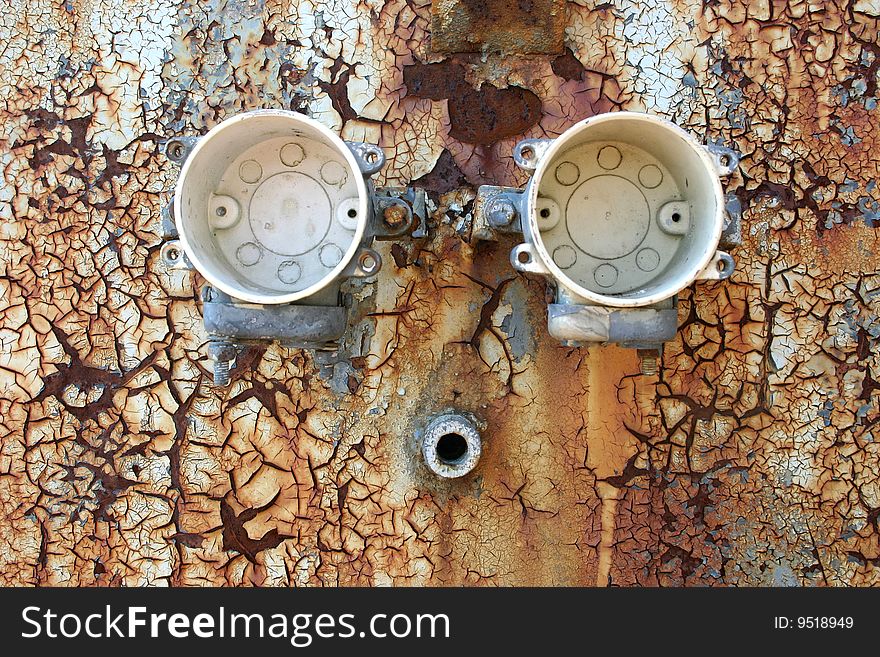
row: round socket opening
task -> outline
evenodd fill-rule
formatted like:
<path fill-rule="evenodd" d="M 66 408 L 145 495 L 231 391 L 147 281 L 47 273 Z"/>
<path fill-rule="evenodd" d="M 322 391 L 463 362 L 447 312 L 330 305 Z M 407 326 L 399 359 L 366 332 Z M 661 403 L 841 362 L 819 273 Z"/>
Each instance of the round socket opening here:
<path fill-rule="evenodd" d="M 354 259 L 363 241 L 368 216 L 366 184 L 355 157 L 342 140 L 323 125 L 298 113 L 280 110 L 262 110 L 240 114 L 217 125 L 198 141 L 182 168 L 175 193 L 174 214 L 182 245 L 194 267 L 213 285 L 234 298 L 255 303 L 272 304 L 290 303 L 314 294 L 335 281 Z"/>
<path fill-rule="evenodd" d="M 653 116 L 626 111 L 595 116 L 572 127 L 551 145 L 541 159 L 528 189 L 528 235 L 534 243 L 536 254 L 553 277 L 569 291 L 595 304 L 620 307 L 645 306 L 667 299 L 691 284 L 715 256 L 723 225 L 724 200 L 715 159 L 704 146 L 673 123 Z M 560 209 L 560 220 L 548 223 L 549 204 Z"/>

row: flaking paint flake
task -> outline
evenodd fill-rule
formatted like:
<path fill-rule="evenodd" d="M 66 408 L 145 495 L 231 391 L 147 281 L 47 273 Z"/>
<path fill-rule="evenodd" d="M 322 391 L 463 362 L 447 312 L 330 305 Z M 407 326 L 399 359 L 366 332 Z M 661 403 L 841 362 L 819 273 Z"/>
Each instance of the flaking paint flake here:
<path fill-rule="evenodd" d="M 576 584 L 667 585 L 876 585 L 880 580 L 880 320 L 880 259 L 878 255 L 880 152 L 880 10 L 876 2 L 567 2 L 564 54 L 551 56 L 443 55 L 430 50 L 431 4 L 426 0 L 215 0 L 209 1 L 17 3 L 0 10 L 0 168 L 0 583 L 36 585 L 437 585 Z M 199 310 L 200 277 L 164 268 L 159 260 L 161 208 L 169 202 L 177 171 L 160 153 L 166 137 L 203 133 L 225 117 L 260 106 L 306 111 L 349 138 L 378 142 L 389 156 L 379 184 L 419 184 L 429 191 L 429 237 L 380 246 L 385 265 L 377 281 L 355 289 L 353 328 L 336 355 L 265 346 L 245 349 L 227 389 L 212 385 Z M 658 376 L 641 376 L 634 352 L 615 348 L 565 349 L 547 336 L 544 283 L 513 271 L 506 260 L 513 240 L 482 244 L 469 236 L 476 184 L 524 184 L 509 155 L 521 138 L 553 137 L 587 115 L 623 109 L 650 111 L 674 120 L 706 142 L 728 144 L 743 154 L 740 170 L 728 184 L 744 214 L 734 278 L 682 294 L 679 335 L 666 346 Z M 475 414 L 485 424 L 483 457 L 475 473 L 459 482 L 439 482 L 422 466 L 414 437 L 428 415 L 450 407 Z"/>

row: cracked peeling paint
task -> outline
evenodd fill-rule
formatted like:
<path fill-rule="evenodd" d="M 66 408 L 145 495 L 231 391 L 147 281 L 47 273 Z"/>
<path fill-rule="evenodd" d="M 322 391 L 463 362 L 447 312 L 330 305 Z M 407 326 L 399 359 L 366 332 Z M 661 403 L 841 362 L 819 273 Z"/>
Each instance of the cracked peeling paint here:
<path fill-rule="evenodd" d="M 430 52 L 430 2 L 243 0 L 108 3 L 75 0 L 63 5 L 40 1 L 0 11 L 0 169 L 0 551 L 2 584 L 107 585 L 421 585 L 426 584 L 877 585 L 880 565 L 880 362 L 880 269 L 878 265 L 880 8 L 873 2 L 568 3 L 564 54 L 531 58 Z M 177 172 L 160 153 L 168 136 L 202 133 L 224 118 L 257 106 L 305 110 L 349 138 L 379 142 L 390 156 L 379 184 L 421 183 L 430 191 L 428 237 L 378 245 L 385 264 L 377 282 L 352 289 L 354 322 L 338 353 L 312 353 L 270 345 L 245 349 L 228 390 L 211 385 L 199 308 L 200 277 L 160 265 L 160 216 Z M 585 116 L 621 109 L 649 110 L 675 120 L 707 142 L 733 145 L 744 157 L 731 187 L 742 213 L 744 240 L 733 279 L 683 293 L 678 337 L 666 347 L 657 377 L 639 376 L 636 355 L 617 348 L 561 348 L 547 336 L 544 283 L 513 272 L 506 258 L 514 242 L 480 243 L 469 239 L 475 184 L 523 184 L 509 156 L 519 138 L 555 136 Z M 453 406 L 486 423 L 481 464 L 461 481 L 438 482 L 421 466 L 413 437 L 427 414 Z M 518 135 L 491 129 L 480 109 L 500 97 L 524 112 Z M 420 71 L 430 94 L 409 87 L 406 72 Z"/>

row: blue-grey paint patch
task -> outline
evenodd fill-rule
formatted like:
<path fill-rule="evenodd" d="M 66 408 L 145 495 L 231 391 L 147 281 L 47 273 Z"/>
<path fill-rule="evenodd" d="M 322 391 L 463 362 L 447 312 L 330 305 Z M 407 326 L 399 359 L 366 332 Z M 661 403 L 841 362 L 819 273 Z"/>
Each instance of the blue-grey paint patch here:
<path fill-rule="evenodd" d="M 880 223 L 880 201 L 867 196 L 861 196 L 857 202 L 857 207 L 862 214 L 862 218 L 866 225 L 872 228 L 877 227 Z"/>
<path fill-rule="evenodd" d="M 827 229 L 832 229 L 835 225 L 843 224 L 843 217 L 840 212 L 835 209 L 828 212 L 824 226 Z"/>
<path fill-rule="evenodd" d="M 790 468 L 786 467 L 779 472 L 779 480 L 782 485 L 787 488 L 792 486 L 794 477 L 793 473 Z"/>
<path fill-rule="evenodd" d="M 840 193 L 852 193 L 858 190 L 858 182 L 854 180 L 849 178 L 845 178 L 844 184 L 840 186 Z"/>
<path fill-rule="evenodd" d="M 736 195 L 731 194 L 726 199 L 726 203 L 725 208 L 728 214 L 733 218 L 738 219 L 742 217 L 742 203 Z"/>
<path fill-rule="evenodd" d="M 854 80 L 853 79 L 852 88 L 854 95 L 861 96 L 865 94 L 868 87 L 864 77 L 860 76 Z"/>
<path fill-rule="evenodd" d="M 831 426 L 832 422 L 831 415 L 834 408 L 834 403 L 830 400 L 826 400 L 823 405 L 821 409 L 818 411 L 818 415 L 823 418 L 825 428 L 826 427 Z"/>
<path fill-rule="evenodd" d="M 373 318 L 365 317 L 351 328 L 343 337 L 340 351 L 344 351 L 349 357 L 364 356 L 370 352 L 370 345 L 375 333 L 375 321 Z M 351 311 L 360 314 L 367 312 L 359 306 Z"/>
<path fill-rule="evenodd" d="M 535 323 L 532 318 L 528 316 L 527 309 L 528 294 L 522 282 L 518 279 L 508 285 L 504 293 L 503 301 L 511 306 L 512 310 L 502 321 L 500 328 L 506 336 L 511 355 L 516 361 L 520 361 L 528 354 L 534 354 L 536 347 Z"/>
<path fill-rule="evenodd" d="M 263 46 L 260 42 L 271 15 L 264 3 L 254 3 L 247 0 L 208 0 L 191 13 L 181 12 L 178 30 L 170 45 L 167 55 L 168 66 L 163 67 L 162 78 L 165 85 L 165 104 L 167 109 L 163 118 L 165 130 L 172 133 L 203 131 L 227 116 L 236 112 L 262 107 L 296 109 L 300 107 L 306 92 L 300 85 L 300 76 L 288 75 L 295 44 L 288 44 L 282 38 L 270 46 Z"/>
<path fill-rule="evenodd" d="M 715 95 L 726 117 L 730 128 L 738 130 L 748 130 L 749 119 L 744 107 L 745 96 L 743 90 L 734 85 L 730 82 L 741 74 L 735 62 L 730 62 L 724 50 L 720 48 L 716 50 L 713 46 L 709 45 L 709 56 L 711 63 L 708 70 L 712 80 L 708 83 L 714 90 Z M 733 69 L 731 73 L 725 72 L 725 62 Z"/>
<path fill-rule="evenodd" d="M 348 385 L 350 377 L 354 377 L 357 381 L 360 373 L 352 367 L 350 363 L 342 361 L 333 364 L 332 375 L 328 381 L 330 388 L 336 393 L 342 395 L 347 395 L 351 393 Z"/>
<path fill-rule="evenodd" d="M 770 585 L 780 587 L 797 587 L 799 584 L 797 576 L 790 566 L 783 564 L 774 564 L 770 570 Z"/>
<path fill-rule="evenodd" d="M 725 107 L 730 110 L 737 110 L 744 100 L 744 95 L 742 90 L 738 89 L 728 89 L 718 93 L 718 98 Z"/>
<path fill-rule="evenodd" d="M 853 146 L 856 144 L 861 143 L 861 138 L 857 136 L 855 131 L 852 126 L 846 126 L 836 119 L 831 119 L 831 125 L 840 137 L 840 141 L 846 146 Z M 844 186 L 840 191 L 847 191 Z"/>
<path fill-rule="evenodd" d="M 853 126 L 848 126 L 844 128 L 840 127 L 840 136 L 841 140 L 845 145 L 850 146 L 861 143 L 862 139 L 856 136 Z"/>

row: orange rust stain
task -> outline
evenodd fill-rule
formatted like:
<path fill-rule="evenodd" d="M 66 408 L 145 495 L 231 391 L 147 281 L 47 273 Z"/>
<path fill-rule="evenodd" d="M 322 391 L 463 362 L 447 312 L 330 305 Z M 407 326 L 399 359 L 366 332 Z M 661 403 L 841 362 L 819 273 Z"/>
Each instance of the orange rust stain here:
<path fill-rule="evenodd" d="M 439 53 L 456 53 L 485 52 L 511 54 L 554 54 L 562 51 L 565 25 L 565 0 L 433 0 L 431 44 L 432 50 Z"/>
<path fill-rule="evenodd" d="M 598 551 L 598 560 L 596 586 L 607 586 L 611 580 L 611 571 L 613 560 L 615 531 L 617 518 L 616 516 L 617 506 L 620 490 L 606 482 L 598 482 L 599 495 L 602 501 L 601 510 L 601 536 Z"/>
<path fill-rule="evenodd" d="M 591 349 L 587 367 L 589 372 L 588 385 L 587 434 L 590 447 L 590 466 L 601 480 L 620 475 L 625 465 L 637 451 L 638 443 L 628 430 L 638 420 L 641 409 L 634 406 L 634 399 L 626 398 L 626 377 L 633 377 L 635 386 L 641 389 L 643 377 L 638 375 L 638 360 L 634 350 L 615 347 L 595 347 Z"/>

